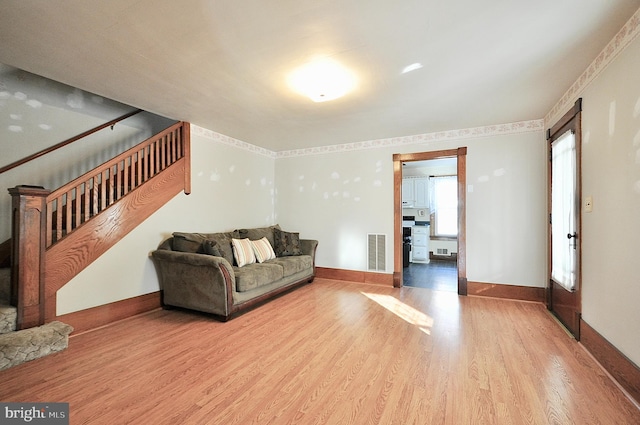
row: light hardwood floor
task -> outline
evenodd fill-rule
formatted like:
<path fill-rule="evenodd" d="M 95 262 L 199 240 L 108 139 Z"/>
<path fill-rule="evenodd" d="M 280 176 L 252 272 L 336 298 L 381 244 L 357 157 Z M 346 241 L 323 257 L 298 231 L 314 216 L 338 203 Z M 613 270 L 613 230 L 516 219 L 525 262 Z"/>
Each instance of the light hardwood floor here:
<path fill-rule="evenodd" d="M 321 279 L 311 283 L 223 324 L 205 315 L 176 310 L 159 310 L 71 338 L 67 351 L 0 372 L 0 400 L 22 402 L 70 402 L 71 424 L 490 424 L 640 424 L 640 411 L 616 388 L 587 353 L 559 327 L 541 304 L 472 297 L 459 297 L 454 293 L 407 287 L 401 289 Z"/>

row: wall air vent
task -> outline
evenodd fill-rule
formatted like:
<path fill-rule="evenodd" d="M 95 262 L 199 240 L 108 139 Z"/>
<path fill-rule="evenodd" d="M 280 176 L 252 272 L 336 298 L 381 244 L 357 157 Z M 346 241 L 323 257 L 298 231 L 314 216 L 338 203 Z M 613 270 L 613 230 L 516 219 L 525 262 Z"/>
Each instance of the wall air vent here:
<path fill-rule="evenodd" d="M 386 234 L 367 234 L 368 257 L 368 270 L 377 271 L 386 271 Z"/>
<path fill-rule="evenodd" d="M 444 248 L 438 248 L 437 251 L 437 255 L 450 255 L 448 251 L 448 249 Z"/>

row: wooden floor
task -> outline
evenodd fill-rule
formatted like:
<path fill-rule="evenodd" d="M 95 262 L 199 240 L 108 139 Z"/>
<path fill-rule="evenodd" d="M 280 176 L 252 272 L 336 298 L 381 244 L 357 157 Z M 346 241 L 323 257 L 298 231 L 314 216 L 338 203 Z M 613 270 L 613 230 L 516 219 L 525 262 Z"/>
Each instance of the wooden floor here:
<path fill-rule="evenodd" d="M 205 316 L 182 311 L 157 311 L 71 338 L 70 347 L 66 351 L 0 372 L 0 400 L 18 402 L 70 402 L 71 424 L 425 424 L 640 424 L 640 411 L 617 389 L 585 351 L 560 328 L 541 304 L 472 297 L 458 297 L 455 293 L 416 288 L 395 289 L 379 286 L 319 279 L 224 324 Z"/>

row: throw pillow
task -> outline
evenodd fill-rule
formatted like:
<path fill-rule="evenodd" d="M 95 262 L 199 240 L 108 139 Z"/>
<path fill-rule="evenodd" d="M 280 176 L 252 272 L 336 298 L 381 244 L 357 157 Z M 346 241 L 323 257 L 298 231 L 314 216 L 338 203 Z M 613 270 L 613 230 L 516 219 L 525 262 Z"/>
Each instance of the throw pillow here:
<path fill-rule="evenodd" d="M 258 263 L 261 263 L 267 260 L 277 258 L 271 245 L 266 237 L 262 238 L 251 242 L 253 246 L 255 256 Z"/>
<path fill-rule="evenodd" d="M 202 243 L 204 239 L 201 235 L 192 233 L 173 232 L 173 241 L 172 246 L 173 250 L 182 252 L 197 253 L 202 253 Z"/>
<path fill-rule="evenodd" d="M 232 243 L 234 257 L 239 268 L 246 265 L 255 263 L 256 259 L 255 258 L 252 242 L 248 239 L 237 239 L 233 238 Z"/>
<path fill-rule="evenodd" d="M 202 243 L 202 247 L 203 253 L 209 255 L 213 256 L 222 257 L 223 256 L 218 246 L 216 241 L 208 239 L 207 239 Z"/>
<path fill-rule="evenodd" d="M 274 236 L 275 244 L 274 249 L 276 256 L 280 257 L 283 256 L 288 256 L 301 255 L 302 251 L 300 247 L 299 233 L 290 232 L 286 232 L 276 228 L 274 228 Z"/>
<path fill-rule="evenodd" d="M 222 255 L 230 264 L 234 265 L 234 257 L 232 245 L 232 239 L 234 236 L 230 233 L 214 233 L 210 234 L 206 234 L 206 239 L 208 239 L 216 242 L 216 245 Z"/>

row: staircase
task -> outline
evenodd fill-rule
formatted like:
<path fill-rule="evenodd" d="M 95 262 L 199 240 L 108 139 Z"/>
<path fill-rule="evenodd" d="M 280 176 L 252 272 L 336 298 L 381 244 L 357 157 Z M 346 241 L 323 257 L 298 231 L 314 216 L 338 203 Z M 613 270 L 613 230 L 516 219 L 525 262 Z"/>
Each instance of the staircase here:
<path fill-rule="evenodd" d="M 190 193 L 190 176 L 189 123 L 179 122 L 54 191 L 35 186 L 17 186 L 8 190 L 12 197 L 13 221 L 12 240 L 0 244 L 0 370 L 4 369 L 63 350 L 68 347 L 68 337 L 74 328 L 56 320 L 56 294 L 58 290 L 179 192 Z M 13 268 L 15 281 L 11 282 L 11 270 L 7 265 Z"/>
<path fill-rule="evenodd" d="M 73 331 L 72 327 L 61 322 L 54 321 L 39 327 L 16 331 L 17 308 L 9 305 L 10 268 L 0 268 L 0 371 L 28 361 L 34 360 L 65 349 L 68 345 L 68 335 Z"/>

